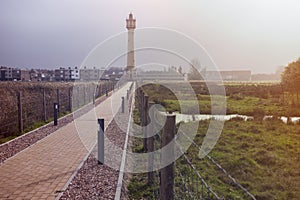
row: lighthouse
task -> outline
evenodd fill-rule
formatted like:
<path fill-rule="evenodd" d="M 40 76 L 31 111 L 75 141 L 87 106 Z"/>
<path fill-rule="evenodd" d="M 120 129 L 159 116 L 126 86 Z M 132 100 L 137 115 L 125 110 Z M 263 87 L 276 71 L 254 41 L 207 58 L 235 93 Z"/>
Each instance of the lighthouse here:
<path fill-rule="evenodd" d="M 127 61 L 127 65 L 126 70 L 128 75 L 129 74 L 130 79 L 132 79 L 132 75 L 135 70 L 135 63 L 134 46 L 134 31 L 136 27 L 136 19 L 133 18 L 133 14 L 131 12 L 128 19 L 126 19 L 126 27 L 128 31 L 128 44 Z"/>

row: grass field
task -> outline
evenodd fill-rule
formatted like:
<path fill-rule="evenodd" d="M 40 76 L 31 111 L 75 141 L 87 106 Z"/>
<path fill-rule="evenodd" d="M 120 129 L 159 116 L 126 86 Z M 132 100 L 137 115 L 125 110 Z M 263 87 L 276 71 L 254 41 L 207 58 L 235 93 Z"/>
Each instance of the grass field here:
<path fill-rule="evenodd" d="M 250 115 L 250 116 L 254 115 L 256 110 L 259 109 L 263 111 L 265 115 L 287 116 L 291 116 L 293 114 L 297 114 L 298 110 L 296 107 L 292 113 L 288 106 L 283 106 L 275 99 L 263 99 L 256 97 L 247 96 L 245 97 L 226 97 L 226 102 L 225 106 L 221 101 L 214 105 L 220 107 L 224 105 L 226 108 L 226 114 L 233 114 Z M 208 95 L 198 95 L 198 99 L 199 110 L 201 114 L 211 114 L 211 97 Z M 180 111 L 180 106 L 178 100 L 164 99 L 166 100 L 162 100 L 162 103 L 168 111 Z M 190 102 L 187 100 L 181 100 L 183 106 L 188 106 Z"/>
<path fill-rule="evenodd" d="M 264 121 L 260 120 L 248 121 L 235 120 L 226 121 L 224 127 L 218 142 L 209 155 L 218 163 L 238 182 L 258 199 L 299 199 L 300 193 L 300 125 L 287 125 L 278 120 L 272 120 Z M 266 115 L 286 116 L 297 115 L 300 108 L 282 104 L 282 99 L 275 95 L 264 98 L 249 94 L 232 94 L 226 97 L 227 103 L 227 112 L 249 115 L 255 115 L 258 109 Z M 219 196 L 225 199 L 249 199 L 249 197 L 239 188 L 207 157 L 202 159 L 198 158 L 199 150 L 197 146 L 191 145 L 186 154 L 196 168 L 206 181 Z M 157 186 L 147 186 L 147 174 L 138 174 L 133 176 L 129 185 L 129 195 L 131 199 L 153 199 L 153 193 L 157 188 Z M 161 89 L 158 85 L 144 87 L 151 100 L 161 104 L 171 111 L 180 111 L 179 105 L 173 95 Z M 195 143 L 200 146 L 205 136 L 210 121 L 191 122 L 192 123 L 199 123 L 198 133 L 194 139 Z M 201 113 L 210 113 L 210 96 L 202 94 L 198 96 Z M 141 140 L 134 140 L 133 151 L 142 152 Z M 181 158 L 175 162 L 176 168 L 185 170 L 186 165 Z"/>
<path fill-rule="evenodd" d="M 300 126 L 294 125 L 286 125 L 280 122 L 268 121 L 262 123 L 255 121 L 248 122 L 240 121 L 227 121 L 216 146 L 209 155 L 216 161 L 234 178 L 244 187 L 258 199 L 297 199 L 300 195 Z M 213 163 L 207 158 L 201 159 L 198 157 L 199 151 L 198 147 L 191 145 L 186 154 L 196 168 L 213 190 L 221 197 L 227 199 L 247 199 L 247 195 L 242 190 L 235 186 L 229 178 Z M 131 199 L 153 199 L 153 191 L 159 186 L 147 187 L 147 174 L 134 175 L 129 186 L 130 195 Z M 209 121 L 201 121 L 199 124 L 199 129 L 194 141 L 200 146 L 206 133 L 208 127 Z M 133 151 L 138 152 L 142 152 L 142 140 L 136 140 Z M 184 169 L 186 164 L 178 160 L 175 165 L 178 169 Z"/>
<path fill-rule="evenodd" d="M 254 115 L 260 109 L 265 115 L 286 116 L 300 116 L 300 105 L 297 105 L 291 96 L 287 94 L 283 95 L 278 91 L 277 85 L 268 84 L 268 85 L 263 84 L 259 86 L 253 85 L 225 85 L 226 94 L 225 98 L 226 102 L 225 106 L 222 102 L 223 97 L 216 95 L 211 95 L 220 100 L 215 103 L 214 106 L 219 107 L 226 106 L 226 113 L 229 114 Z M 169 111 L 180 111 L 180 108 L 177 97 L 167 88 L 157 84 L 150 84 L 142 86 L 149 96 L 151 101 L 161 104 Z M 182 99 L 179 99 L 183 105 L 188 107 L 191 101 L 198 100 L 199 109 L 201 114 L 211 114 L 211 97 L 208 93 L 208 91 L 203 90 L 199 84 L 193 83 L 192 86 L 195 91 L 197 99 L 193 99 L 192 97 L 181 95 Z M 180 94 L 184 94 L 185 88 L 181 88 L 178 85 L 178 90 L 182 90 Z"/>
<path fill-rule="evenodd" d="M 296 125 L 286 125 L 277 121 L 267 121 L 263 122 L 252 121 L 248 122 L 242 121 L 227 121 L 217 144 L 210 154 L 210 155 L 239 182 L 253 194 L 258 199 L 297 199 L 300 195 L 300 127 Z M 192 145 L 189 149 L 187 153 L 199 171 L 205 177 L 207 177 L 207 181 L 217 193 L 227 199 L 237 199 L 241 198 L 240 193 L 236 188 L 228 187 L 232 184 L 216 166 L 206 158 L 202 160 L 198 158 L 199 149 Z M 208 121 L 203 121 L 199 123 L 199 131 L 194 143 L 201 145 L 208 126 Z"/>

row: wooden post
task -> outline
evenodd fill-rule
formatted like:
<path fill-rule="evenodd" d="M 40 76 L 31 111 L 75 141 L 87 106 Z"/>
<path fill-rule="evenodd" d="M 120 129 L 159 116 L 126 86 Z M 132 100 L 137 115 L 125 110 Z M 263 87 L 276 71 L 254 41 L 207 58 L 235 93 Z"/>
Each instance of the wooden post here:
<path fill-rule="evenodd" d="M 142 126 L 144 126 L 144 116 L 143 118 L 144 113 L 142 112 L 144 112 L 143 108 L 144 102 L 144 94 L 142 90 L 141 92 L 141 96 L 140 94 L 141 98 L 140 109 L 139 107 L 140 111 L 140 115 L 141 121 Z"/>
<path fill-rule="evenodd" d="M 143 110 L 143 133 L 144 131 L 143 136 L 144 134 L 143 145 L 144 149 L 147 153 L 147 130 L 148 114 L 148 104 L 149 96 L 147 95 L 144 96 L 144 100 L 143 104 L 144 102 L 143 108 L 144 112 Z"/>
<path fill-rule="evenodd" d="M 108 95 L 108 87 L 107 83 L 105 89 L 106 94 L 106 98 Z"/>
<path fill-rule="evenodd" d="M 101 97 L 103 95 L 102 90 L 102 84 L 100 83 L 99 87 L 100 93 L 99 91 L 100 95 Z"/>
<path fill-rule="evenodd" d="M 43 88 L 43 116 L 45 123 L 47 121 L 47 117 L 46 106 L 46 95 L 45 88 Z"/>
<path fill-rule="evenodd" d="M 23 133 L 23 125 L 22 110 L 22 92 L 19 92 L 18 95 L 18 119 L 19 129 L 20 133 Z"/>
<path fill-rule="evenodd" d="M 99 164 L 103 165 L 104 163 L 104 119 L 98 119 L 99 128 L 98 133 L 98 164 Z"/>
<path fill-rule="evenodd" d="M 86 103 L 86 85 L 84 83 L 84 88 L 83 101 L 83 105 L 87 104 Z"/>
<path fill-rule="evenodd" d="M 70 87 L 69 90 L 69 111 L 72 112 L 72 95 L 73 97 L 72 92 L 72 87 Z"/>
<path fill-rule="evenodd" d="M 99 84 L 97 82 L 95 92 L 96 99 L 97 98 L 99 97 Z"/>
<path fill-rule="evenodd" d="M 79 108 L 80 106 L 80 96 L 81 98 L 80 91 L 80 87 L 78 84 L 76 87 L 76 93 L 77 91 L 76 98 L 77 96 L 76 100 L 77 106 L 76 108 Z"/>
<path fill-rule="evenodd" d="M 174 198 L 174 162 L 172 162 L 172 163 L 160 170 L 161 174 L 160 191 L 160 200 L 173 200 Z M 169 148 L 173 148 L 171 151 L 162 152 L 161 157 L 161 163 L 163 163 L 170 159 L 174 158 L 174 147 L 175 146 L 170 143 L 173 139 L 175 134 L 175 115 L 173 114 L 168 114 L 167 117 L 162 136 L 161 141 L 161 150 L 164 146 L 168 145 L 172 145 L 171 147 L 169 146 Z"/>
<path fill-rule="evenodd" d="M 153 136 L 149 136 L 154 134 L 149 134 L 152 133 L 150 132 L 155 130 L 155 126 L 154 117 L 154 113 L 149 113 L 149 109 L 154 105 L 154 102 L 149 102 L 148 110 L 147 113 L 149 114 L 148 121 L 149 122 L 150 122 L 149 126 L 150 126 L 148 130 L 147 128 L 147 136 L 148 136 L 147 140 L 147 144 L 148 160 L 148 185 L 152 185 L 154 182 L 154 174 L 153 169 L 154 161 L 154 157 L 152 153 L 153 151 L 154 153 L 154 140 Z M 149 121 L 152 119 L 153 121 Z"/>
<path fill-rule="evenodd" d="M 60 103 L 60 96 L 59 98 L 60 92 L 59 94 L 59 89 L 57 89 L 57 100 L 58 108 L 58 112 L 61 112 L 59 111 Z"/>

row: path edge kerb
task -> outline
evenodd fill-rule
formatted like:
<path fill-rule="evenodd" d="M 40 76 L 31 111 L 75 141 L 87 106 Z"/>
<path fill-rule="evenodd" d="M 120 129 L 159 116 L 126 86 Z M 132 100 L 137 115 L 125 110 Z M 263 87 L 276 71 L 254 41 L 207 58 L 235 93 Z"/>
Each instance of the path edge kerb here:
<path fill-rule="evenodd" d="M 131 102 L 129 102 L 130 108 L 130 110 L 128 124 L 126 132 L 126 136 L 124 145 L 123 149 L 122 158 L 120 166 L 118 179 L 116 189 L 114 200 L 120 200 L 122 193 L 123 182 L 124 176 L 124 172 L 125 164 L 127 160 L 126 158 L 127 154 L 128 142 L 129 138 L 129 134 L 131 126 L 131 122 L 133 117 L 133 111 L 135 107 L 135 84 L 133 87 L 133 90 Z"/>

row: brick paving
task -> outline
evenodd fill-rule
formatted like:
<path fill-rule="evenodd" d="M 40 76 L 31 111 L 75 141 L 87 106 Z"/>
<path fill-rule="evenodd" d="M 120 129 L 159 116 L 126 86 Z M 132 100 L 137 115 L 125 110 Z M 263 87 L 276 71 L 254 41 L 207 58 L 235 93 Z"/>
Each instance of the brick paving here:
<path fill-rule="evenodd" d="M 105 128 L 113 118 L 114 111 L 110 108 L 116 109 L 121 104 L 121 96 L 126 96 L 126 92 L 130 85 L 129 83 L 95 108 L 79 118 L 63 127 L 21 152 L 10 158 L 0 165 L 0 199 L 54 199 L 62 190 L 72 175 L 94 145 L 96 141 L 98 125 L 95 118 L 100 117 L 105 119 Z"/>

